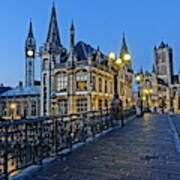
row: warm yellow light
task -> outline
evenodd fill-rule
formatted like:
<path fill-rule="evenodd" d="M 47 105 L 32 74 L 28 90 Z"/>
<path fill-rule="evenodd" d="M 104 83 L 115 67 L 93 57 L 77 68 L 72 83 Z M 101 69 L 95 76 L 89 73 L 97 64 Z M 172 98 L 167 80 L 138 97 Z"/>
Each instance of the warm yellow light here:
<path fill-rule="evenodd" d="M 153 89 L 149 89 L 149 93 L 153 93 Z"/>
<path fill-rule="evenodd" d="M 115 60 L 116 58 L 116 56 L 114 52 L 110 52 L 112 53 L 109 53 L 108 58 L 112 60 Z"/>
<path fill-rule="evenodd" d="M 141 81 L 141 75 L 137 75 L 136 77 L 136 81 L 139 82 Z"/>
<path fill-rule="evenodd" d="M 15 109 L 16 108 L 16 104 L 14 103 L 13 102 L 10 106 L 11 109 Z"/>
<path fill-rule="evenodd" d="M 146 101 L 146 96 L 143 96 L 142 99 L 144 101 Z"/>
<path fill-rule="evenodd" d="M 131 55 L 129 54 L 124 54 L 123 59 L 126 61 L 130 61 L 131 57 Z"/>
<path fill-rule="evenodd" d="M 148 94 L 149 93 L 148 89 L 145 89 L 143 90 L 145 94 Z"/>
<path fill-rule="evenodd" d="M 27 53 L 28 56 L 33 56 L 34 54 L 35 53 L 31 50 L 28 50 Z"/>
<path fill-rule="evenodd" d="M 122 64 L 122 60 L 123 59 L 119 58 L 114 62 L 118 65 L 121 65 Z"/>

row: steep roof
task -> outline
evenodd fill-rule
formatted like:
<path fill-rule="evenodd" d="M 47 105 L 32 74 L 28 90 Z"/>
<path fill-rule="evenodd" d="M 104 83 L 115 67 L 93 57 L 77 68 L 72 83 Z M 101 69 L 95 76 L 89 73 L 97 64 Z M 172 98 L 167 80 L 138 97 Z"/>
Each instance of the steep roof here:
<path fill-rule="evenodd" d="M 88 56 L 92 56 L 92 59 L 95 60 L 96 54 L 98 50 L 99 52 L 99 49 L 97 50 L 88 44 L 82 41 L 81 41 L 77 43 L 75 47 L 75 51 L 77 56 L 78 61 L 84 60 L 88 60 Z M 105 55 L 101 52 L 100 51 L 100 55 L 102 59 L 105 59 Z"/>
<path fill-rule="evenodd" d="M 49 26 L 47 38 L 46 43 L 54 44 L 55 45 L 59 47 L 61 46 L 61 42 L 60 37 L 58 25 L 56 13 L 56 9 L 55 9 L 54 5 L 53 5 L 51 13 L 51 16 Z"/>

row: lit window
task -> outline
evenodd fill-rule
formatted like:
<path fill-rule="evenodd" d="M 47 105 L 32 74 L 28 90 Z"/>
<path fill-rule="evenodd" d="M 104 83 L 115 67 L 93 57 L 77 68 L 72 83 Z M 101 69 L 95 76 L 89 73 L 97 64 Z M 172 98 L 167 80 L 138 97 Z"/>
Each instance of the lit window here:
<path fill-rule="evenodd" d="M 88 78 L 87 73 L 86 73 L 82 71 L 81 73 L 81 71 L 77 73 L 76 76 L 76 87 L 78 91 L 86 91 L 88 86 L 87 87 L 87 82 Z"/>
<path fill-rule="evenodd" d="M 68 77 L 67 77 L 66 73 L 59 73 L 57 76 L 56 80 L 57 84 L 57 91 L 62 92 L 66 92 L 67 90 L 68 81 Z"/>

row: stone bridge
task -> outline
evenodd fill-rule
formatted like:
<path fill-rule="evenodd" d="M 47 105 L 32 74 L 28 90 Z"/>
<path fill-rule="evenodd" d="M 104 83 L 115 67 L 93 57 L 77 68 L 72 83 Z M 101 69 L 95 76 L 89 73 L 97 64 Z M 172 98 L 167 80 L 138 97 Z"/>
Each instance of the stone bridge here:
<path fill-rule="evenodd" d="M 180 115 L 152 115 L 148 114 L 141 118 L 136 118 L 128 122 L 124 128 L 117 128 L 105 135 L 98 138 L 94 141 L 83 146 L 77 149 L 68 155 L 58 157 L 50 162 L 46 163 L 42 166 L 37 167 L 30 170 L 25 173 L 19 175 L 13 179 L 26 180 L 103 180 L 167 180 L 165 179 L 180 180 L 180 155 L 178 152 L 178 146 L 179 142 L 178 137 L 180 130 Z"/>

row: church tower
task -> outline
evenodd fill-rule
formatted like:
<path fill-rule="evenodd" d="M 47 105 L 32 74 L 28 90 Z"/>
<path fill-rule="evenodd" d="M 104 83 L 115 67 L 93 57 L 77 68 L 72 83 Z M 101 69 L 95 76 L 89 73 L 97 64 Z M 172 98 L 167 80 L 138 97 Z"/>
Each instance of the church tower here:
<path fill-rule="evenodd" d="M 125 33 L 123 33 L 122 43 L 119 57 L 121 58 L 126 54 L 130 54 L 126 40 L 125 35 Z M 132 72 L 132 61 L 130 61 L 128 65 L 129 66 L 126 66 L 128 71 Z"/>
<path fill-rule="evenodd" d="M 32 22 L 30 20 L 29 30 L 28 35 L 25 42 L 25 54 L 26 60 L 25 77 L 25 86 L 27 87 L 34 86 L 35 69 L 34 65 L 36 49 L 36 41 L 33 34 Z"/>
<path fill-rule="evenodd" d="M 48 32 L 47 38 L 45 44 L 40 48 L 41 66 L 41 115 L 44 116 L 49 115 L 51 114 L 51 110 L 52 100 L 51 98 L 54 91 L 54 69 L 57 64 L 60 63 L 62 54 L 64 54 L 65 50 L 62 45 L 61 42 L 58 25 L 57 21 L 56 10 L 53 3 L 52 11 L 51 9 L 51 15 Z"/>
<path fill-rule="evenodd" d="M 172 84 L 173 72 L 173 53 L 172 48 L 169 47 L 167 43 L 166 45 L 163 41 L 160 46 L 157 49 L 155 46 L 154 50 L 155 62 L 154 70 L 158 78 L 162 79 L 167 85 L 171 85 Z"/>

